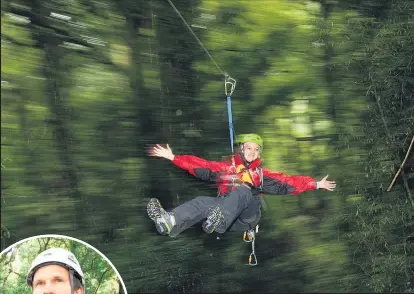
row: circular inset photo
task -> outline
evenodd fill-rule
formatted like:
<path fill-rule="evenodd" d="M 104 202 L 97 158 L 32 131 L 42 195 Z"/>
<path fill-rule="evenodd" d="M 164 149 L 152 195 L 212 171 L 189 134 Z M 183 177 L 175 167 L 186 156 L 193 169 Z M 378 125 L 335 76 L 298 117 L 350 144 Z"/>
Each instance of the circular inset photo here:
<path fill-rule="evenodd" d="M 0 253 L 0 289 L 8 294 L 21 294 L 25 293 L 40 294 L 46 293 L 51 294 L 127 294 L 124 283 L 117 270 L 107 257 L 95 248 L 85 242 L 71 237 L 59 235 L 40 235 L 22 240 L 10 246 Z"/>

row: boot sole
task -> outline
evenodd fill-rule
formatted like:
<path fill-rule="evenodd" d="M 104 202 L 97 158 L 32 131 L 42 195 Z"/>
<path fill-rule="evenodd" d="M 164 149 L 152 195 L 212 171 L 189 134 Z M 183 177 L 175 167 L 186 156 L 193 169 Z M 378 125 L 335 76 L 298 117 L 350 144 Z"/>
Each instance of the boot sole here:
<path fill-rule="evenodd" d="M 147 206 L 147 213 L 151 220 L 155 221 L 156 219 L 161 217 L 161 211 L 162 207 L 158 199 L 152 198 L 151 198 L 148 203 Z"/>
<path fill-rule="evenodd" d="M 171 231 L 172 228 L 169 225 L 165 217 L 165 213 L 162 213 L 164 210 L 161 205 L 158 199 L 152 198 L 149 202 L 147 206 L 147 213 L 151 220 L 153 220 L 155 224 L 157 230 L 160 234 L 164 235 L 168 235 Z"/>
<path fill-rule="evenodd" d="M 207 217 L 207 218 L 206 222 L 205 220 L 202 226 L 204 231 L 205 232 L 209 234 L 213 233 L 218 228 L 222 225 L 224 225 L 224 217 L 221 212 L 219 206 L 212 208 Z"/>

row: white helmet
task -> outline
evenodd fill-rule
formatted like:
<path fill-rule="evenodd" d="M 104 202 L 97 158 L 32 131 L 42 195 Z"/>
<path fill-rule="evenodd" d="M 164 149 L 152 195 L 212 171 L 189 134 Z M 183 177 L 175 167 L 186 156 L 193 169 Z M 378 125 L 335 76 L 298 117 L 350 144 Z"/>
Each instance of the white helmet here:
<path fill-rule="evenodd" d="M 85 294 L 85 281 L 83 272 L 79 263 L 75 256 L 70 252 L 62 248 L 51 248 L 40 253 L 33 261 L 28 272 L 26 280 L 29 287 L 32 287 L 33 279 L 35 273 L 40 267 L 53 264 L 62 266 L 69 270 L 70 282 L 72 293 L 74 293 L 73 282 L 73 276 L 75 275 L 80 281 L 83 288 Z"/>

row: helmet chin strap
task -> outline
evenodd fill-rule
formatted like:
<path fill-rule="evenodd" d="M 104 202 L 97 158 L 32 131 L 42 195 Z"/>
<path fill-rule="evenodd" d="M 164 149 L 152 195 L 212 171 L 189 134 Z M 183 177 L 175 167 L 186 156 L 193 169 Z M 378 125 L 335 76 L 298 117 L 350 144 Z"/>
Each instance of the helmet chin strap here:
<path fill-rule="evenodd" d="M 73 269 L 69 269 L 69 280 L 71 289 L 71 293 L 74 294 L 74 283 L 73 281 L 74 271 Z"/>
<path fill-rule="evenodd" d="M 75 271 L 73 269 L 69 269 L 69 280 L 71 289 L 71 293 L 74 294 L 75 294 L 74 281 L 74 275 Z M 83 292 L 81 293 L 85 294 L 85 290 L 83 285 L 82 288 Z"/>

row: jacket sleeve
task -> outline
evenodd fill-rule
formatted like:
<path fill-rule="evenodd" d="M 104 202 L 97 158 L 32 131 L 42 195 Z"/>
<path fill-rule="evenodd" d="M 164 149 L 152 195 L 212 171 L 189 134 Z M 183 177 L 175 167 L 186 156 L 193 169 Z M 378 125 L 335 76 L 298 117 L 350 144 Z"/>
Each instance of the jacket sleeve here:
<path fill-rule="evenodd" d="M 187 171 L 194 176 L 202 180 L 207 181 L 214 182 L 218 181 L 218 177 L 220 172 L 230 168 L 230 164 L 225 162 L 209 161 L 199 157 L 191 155 L 175 155 L 173 163 L 177 166 Z"/>
<path fill-rule="evenodd" d="M 263 168 L 263 192 L 267 194 L 271 194 L 284 195 L 288 194 L 295 195 L 307 191 L 312 190 L 316 190 L 317 186 L 316 181 L 312 177 L 306 176 L 290 176 L 280 172 L 274 172 Z"/>

